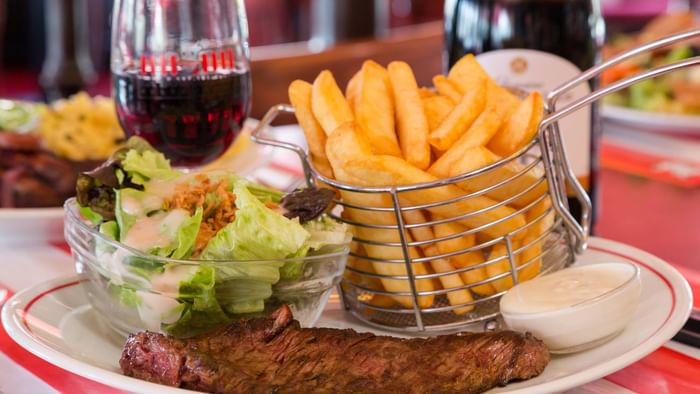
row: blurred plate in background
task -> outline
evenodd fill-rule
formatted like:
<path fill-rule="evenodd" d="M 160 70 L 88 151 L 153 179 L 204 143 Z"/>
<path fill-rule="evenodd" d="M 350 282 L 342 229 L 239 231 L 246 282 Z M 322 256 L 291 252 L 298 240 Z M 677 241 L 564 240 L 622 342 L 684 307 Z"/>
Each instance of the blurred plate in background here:
<path fill-rule="evenodd" d="M 655 112 L 641 111 L 636 109 L 607 105 L 601 106 L 601 112 L 603 119 L 614 124 L 631 128 L 662 133 L 674 133 L 695 134 L 700 135 L 700 115 L 685 115 Z"/>

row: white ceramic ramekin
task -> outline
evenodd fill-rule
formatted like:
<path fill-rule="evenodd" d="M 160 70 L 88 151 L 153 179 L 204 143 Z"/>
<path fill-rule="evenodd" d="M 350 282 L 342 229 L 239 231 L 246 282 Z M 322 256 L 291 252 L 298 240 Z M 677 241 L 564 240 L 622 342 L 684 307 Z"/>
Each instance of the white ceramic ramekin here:
<path fill-rule="evenodd" d="M 500 300 L 501 313 L 507 325 L 513 330 L 530 332 L 545 343 L 553 353 L 569 353 L 584 350 L 598 345 L 618 335 L 630 321 L 636 310 L 641 293 L 640 270 L 636 265 L 624 262 L 609 262 L 572 267 L 519 284 L 507 292 Z M 560 299 L 569 299 L 568 289 L 575 291 L 576 287 L 596 282 L 585 278 L 600 278 L 601 271 L 609 273 L 611 280 L 617 285 L 605 291 L 591 291 L 589 296 L 568 305 Z"/>

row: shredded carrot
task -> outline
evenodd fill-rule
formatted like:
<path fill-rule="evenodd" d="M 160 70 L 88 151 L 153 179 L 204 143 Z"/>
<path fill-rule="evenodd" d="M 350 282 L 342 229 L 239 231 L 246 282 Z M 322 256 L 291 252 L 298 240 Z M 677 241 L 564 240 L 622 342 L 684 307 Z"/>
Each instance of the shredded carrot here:
<path fill-rule="evenodd" d="M 233 192 L 227 190 L 227 184 L 225 180 L 214 182 L 205 174 L 198 174 L 195 178 L 196 182 L 177 184 L 174 196 L 166 202 L 166 209 L 184 209 L 194 215 L 198 208 L 203 208 L 202 222 L 195 242 L 194 257 L 198 256 L 217 232 L 228 224 L 234 221 L 236 212 L 236 197 Z"/>

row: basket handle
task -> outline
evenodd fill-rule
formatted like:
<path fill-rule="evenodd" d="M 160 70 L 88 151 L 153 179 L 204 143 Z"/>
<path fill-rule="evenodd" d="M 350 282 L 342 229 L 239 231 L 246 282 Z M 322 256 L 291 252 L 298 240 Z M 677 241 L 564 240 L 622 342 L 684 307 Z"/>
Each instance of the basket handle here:
<path fill-rule="evenodd" d="M 567 183 L 560 183 L 558 178 L 547 172 L 548 180 L 551 185 L 550 194 L 554 202 L 554 207 L 564 220 L 566 225 L 576 238 L 576 251 L 581 252 L 585 249 L 592 222 L 592 211 L 590 198 L 574 174 L 567 157 L 558 125 L 558 120 L 581 108 L 590 104 L 609 94 L 616 92 L 639 82 L 684 68 L 700 65 L 700 55 L 680 61 L 654 68 L 647 71 L 615 82 L 578 99 L 560 109 L 556 109 L 556 101 L 562 94 L 580 84 L 594 78 L 610 67 L 623 61 L 640 54 L 681 41 L 700 36 L 700 28 L 682 33 L 657 40 L 625 52 L 587 70 L 549 92 L 547 96 L 547 108 L 548 112 L 540 124 L 539 129 L 539 134 L 543 158 L 551 168 L 560 171 L 559 174 Z M 572 187 L 583 208 L 580 224 L 569 212 L 566 197 L 566 184 Z M 568 164 L 563 166 L 555 164 L 558 161 Z"/>
<path fill-rule="evenodd" d="M 263 133 L 281 113 L 295 113 L 294 109 L 291 105 L 285 104 L 277 104 L 269 109 L 257 125 L 251 132 L 251 140 L 257 143 L 281 148 L 295 152 L 299 157 L 301 161 L 307 186 L 312 186 L 314 183 L 315 172 L 311 166 L 310 161 L 306 152 L 302 147 L 296 144 L 264 137 Z"/>

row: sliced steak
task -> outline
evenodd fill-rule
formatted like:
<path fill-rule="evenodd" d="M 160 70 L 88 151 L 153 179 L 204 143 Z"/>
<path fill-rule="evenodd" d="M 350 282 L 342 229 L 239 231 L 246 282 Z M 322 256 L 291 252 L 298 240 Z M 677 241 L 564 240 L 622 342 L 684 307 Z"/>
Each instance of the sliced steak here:
<path fill-rule="evenodd" d="M 301 328 L 292 318 L 290 310 L 285 306 L 275 312 L 271 317 L 240 321 L 223 328 L 188 339 L 179 339 L 149 332 L 142 332 L 131 336 L 126 342 L 120 362 L 124 374 L 153 382 L 179 387 L 216 393 L 298 393 L 308 392 L 399 393 L 475 393 L 516 380 L 528 379 L 541 373 L 549 361 L 549 352 L 543 343 L 530 335 L 507 331 L 488 333 L 469 333 L 428 338 L 403 339 L 329 328 Z"/>

